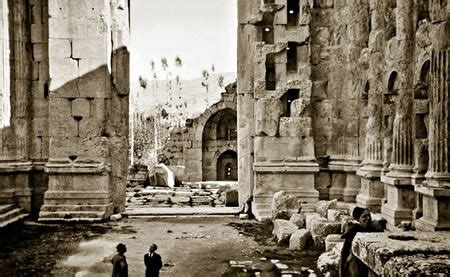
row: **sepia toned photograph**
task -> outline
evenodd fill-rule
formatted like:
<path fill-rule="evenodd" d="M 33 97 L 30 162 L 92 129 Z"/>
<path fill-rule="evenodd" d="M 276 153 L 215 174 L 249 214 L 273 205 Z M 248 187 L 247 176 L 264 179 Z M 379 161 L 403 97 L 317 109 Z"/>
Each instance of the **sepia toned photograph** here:
<path fill-rule="evenodd" d="M 450 276 L 450 0 L 0 0 L 0 276 L 113 277 L 381 277 Z"/>

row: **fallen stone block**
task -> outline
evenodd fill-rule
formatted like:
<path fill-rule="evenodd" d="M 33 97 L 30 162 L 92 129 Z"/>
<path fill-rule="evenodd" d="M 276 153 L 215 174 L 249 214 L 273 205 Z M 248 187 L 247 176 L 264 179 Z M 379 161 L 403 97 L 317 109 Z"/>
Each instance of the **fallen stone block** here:
<path fill-rule="evenodd" d="M 344 217 L 345 216 L 349 216 L 349 211 L 345 209 L 328 209 L 327 213 L 327 217 L 328 221 L 341 221 Z"/>
<path fill-rule="evenodd" d="M 289 249 L 302 251 L 306 249 L 312 239 L 310 232 L 306 229 L 302 229 L 295 231 L 291 236 L 289 242 Z"/>
<path fill-rule="evenodd" d="M 117 221 L 121 219 L 122 217 L 122 215 L 120 214 L 114 214 L 110 216 L 110 220 L 113 221 Z"/>
<path fill-rule="evenodd" d="M 274 222 L 274 228 L 272 234 L 276 237 L 279 244 L 283 244 L 288 242 L 290 237 L 294 232 L 298 230 L 298 227 L 292 223 L 287 220 L 281 219 L 276 219 Z"/>
<path fill-rule="evenodd" d="M 290 219 L 289 221 L 297 226 L 298 226 L 299 229 L 301 229 L 305 227 L 305 216 L 302 214 L 293 214 Z"/>
<path fill-rule="evenodd" d="M 326 218 L 321 217 L 320 214 L 314 212 L 312 213 L 306 213 L 304 214 L 305 218 L 305 224 L 306 228 L 310 230 L 312 220 L 318 219 L 319 218 L 324 221 L 326 221 Z"/>
<path fill-rule="evenodd" d="M 301 204 L 296 197 L 291 195 L 287 195 L 284 191 L 279 191 L 274 194 L 272 202 L 272 219 L 290 219 L 291 215 L 298 212 L 301 206 Z"/>
<path fill-rule="evenodd" d="M 333 234 L 339 234 L 341 229 L 341 223 L 339 222 L 330 222 L 324 221 L 321 219 L 314 219 L 316 220 L 312 220 L 311 225 L 310 231 L 313 239 L 314 241 L 314 247 L 318 250 L 326 249 L 325 248 L 325 240 L 328 235 Z"/>
<path fill-rule="evenodd" d="M 326 252 L 320 255 L 317 261 L 317 268 L 324 276 L 337 277 L 339 276 L 340 252 L 341 248 L 335 247 L 330 251 Z"/>
<path fill-rule="evenodd" d="M 332 235 L 328 235 L 325 240 L 325 249 L 327 252 L 332 250 L 338 243 L 343 243 L 344 241 L 344 239 L 342 239 L 340 234 L 330 234 Z"/>
<path fill-rule="evenodd" d="M 337 199 L 334 199 L 330 201 L 322 200 L 316 203 L 316 212 L 320 214 L 321 216 L 326 218 L 328 213 L 328 210 L 331 209 L 336 209 L 337 207 Z"/>
<path fill-rule="evenodd" d="M 242 214 L 239 214 L 239 219 L 241 220 L 245 220 L 249 219 L 249 215 L 244 213 L 240 213 Z"/>
<path fill-rule="evenodd" d="M 174 196 L 170 197 L 170 199 L 171 203 L 176 204 L 180 203 L 183 204 L 189 204 L 191 202 L 191 198 L 190 197 L 182 196 Z"/>

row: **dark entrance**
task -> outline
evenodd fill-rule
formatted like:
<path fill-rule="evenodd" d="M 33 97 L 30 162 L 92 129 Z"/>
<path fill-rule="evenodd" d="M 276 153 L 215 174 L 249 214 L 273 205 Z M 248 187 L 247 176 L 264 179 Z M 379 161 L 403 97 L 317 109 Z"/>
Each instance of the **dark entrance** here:
<path fill-rule="evenodd" d="M 226 151 L 220 155 L 217 161 L 217 180 L 222 181 L 220 180 L 236 181 L 237 179 L 237 153 L 233 151 L 229 150 Z"/>

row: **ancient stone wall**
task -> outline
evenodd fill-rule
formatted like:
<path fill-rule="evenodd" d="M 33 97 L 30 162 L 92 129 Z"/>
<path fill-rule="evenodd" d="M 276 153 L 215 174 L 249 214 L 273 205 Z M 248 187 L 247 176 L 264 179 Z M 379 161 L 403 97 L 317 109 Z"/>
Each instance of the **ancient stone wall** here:
<path fill-rule="evenodd" d="M 285 190 L 303 201 L 301 194 L 289 190 L 290 186 L 302 187 L 289 177 L 291 168 L 301 172 L 308 171 L 297 161 L 306 159 L 318 164 L 319 170 L 312 178 L 304 176 L 305 183 L 319 191 L 320 198 L 333 198 L 358 204 L 383 213 L 388 220 L 388 226 L 392 227 L 404 220 L 417 222 L 421 229 L 444 229 L 448 227 L 448 219 L 442 212 L 448 205 L 448 157 L 447 111 L 448 97 L 447 83 L 448 11 L 447 1 L 347 1 L 343 0 L 327 1 L 239 1 L 238 54 L 238 111 L 240 167 L 239 177 L 242 201 L 252 198 L 257 215 L 264 217 L 268 198 L 277 190 Z M 306 102 L 283 96 L 289 89 L 299 89 L 299 100 L 305 97 Z M 286 105 L 295 112 L 299 103 L 305 113 L 285 117 Z M 298 45 L 296 56 L 289 50 L 295 41 Z M 311 133 L 311 144 L 305 143 Z M 282 102 L 286 99 L 292 99 L 287 105 Z M 296 61 L 297 71 L 291 71 Z M 313 151 L 305 152 L 309 144 Z M 289 136 L 289 144 L 282 141 Z M 283 174 L 277 171 L 283 165 Z M 308 117 L 311 125 L 304 124 Z"/>
<path fill-rule="evenodd" d="M 221 99 L 196 118 L 186 120 L 186 126 L 182 128 L 174 128 L 171 133 L 162 154 L 169 159 L 170 166 L 184 166 L 185 170 L 184 177 L 185 181 L 209 181 L 218 179 L 217 172 L 217 163 L 220 156 L 225 152 L 230 150 L 237 153 L 236 107 L 236 84 L 234 83 L 227 86 L 225 91 L 222 95 Z"/>
<path fill-rule="evenodd" d="M 29 1 L 2 1 L 3 14 L 2 19 L 2 96 L 8 95 L 11 111 L 8 126 L 5 109 L 6 99 L 2 99 L 2 118 L 0 162 L 0 198 L 2 202 L 15 203 L 29 211 L 37 212 L 42 204 L 40 220 L 75 220 L 82 219 L 99 220 L 105 218 L 115 210 L 124 210 L 125 188 L 127 169 L 128 104 L 128 45 L 129 27 L 128 2 L 121 0 L 69 1 L 33 0 Z M 9 68 L 9 77 L 5 72 L 4 68 Z M 9 60 L 4 54 L 9 52 Z M 3 82 L 10 82 L 8 87 Z"/>

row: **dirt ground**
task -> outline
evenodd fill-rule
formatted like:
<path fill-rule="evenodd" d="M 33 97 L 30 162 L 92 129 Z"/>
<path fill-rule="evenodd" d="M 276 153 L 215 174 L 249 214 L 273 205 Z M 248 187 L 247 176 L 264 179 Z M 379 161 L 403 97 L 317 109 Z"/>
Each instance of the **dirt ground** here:
<path fill-rule="evenodd" d="M 263 223 L 248 220 L 244 221 L 234 218 L 168 218 L 166 219 L 123 219 L 118 222 L 110 222 L 102 224 L 80 225 L 46 225 L 33 223 L 10 228 L 0 235 L 0 270 L 3 276 L 111 276 L 111 268 L 110 257 L 114 254 L 117 243 L 121 242 L 126 244 L 128 249 L 126 255 L 129 266 L 129 276 L 143 276 L 144 272 L 143 257 L 151 243 L 156 243 L 164 264 L 160 276 L 239 276 L 230 269 L 229 261 L 250 261 L 267 271 L 273 271 L 269 259 L 277 259 L 295 269 L 308 267 L 314 268 L 318 253 L 312 252 L 295 253 L 277 245 L 272 239 L 270 223 Z M 265 258 L 269 261 L 262 262 Z"/>

